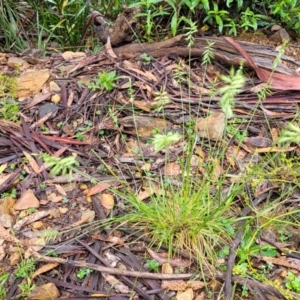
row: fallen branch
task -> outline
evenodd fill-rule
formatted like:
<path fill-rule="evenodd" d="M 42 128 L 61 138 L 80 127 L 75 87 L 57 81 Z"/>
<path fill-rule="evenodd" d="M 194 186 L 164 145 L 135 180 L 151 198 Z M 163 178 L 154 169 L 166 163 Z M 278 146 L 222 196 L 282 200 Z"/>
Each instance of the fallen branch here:
<path fill-rule="evenodd" d="M 194 274 L 164 274 L 144 272 L 132 271 L 123 270 L 115 268 L 105 267 L 94 264 L 77 261 L 70 260 L 59 258 L 49 257 L 40 255 L 38 252 L 32 251 L 32 255 L 39 261 L 63 264 L 70 265 L 74 267 L 89 268 L 96 271 L 117 275 L 141 278 L 157 279 L 168 280 L 190 279 L 196 275 Z"/>

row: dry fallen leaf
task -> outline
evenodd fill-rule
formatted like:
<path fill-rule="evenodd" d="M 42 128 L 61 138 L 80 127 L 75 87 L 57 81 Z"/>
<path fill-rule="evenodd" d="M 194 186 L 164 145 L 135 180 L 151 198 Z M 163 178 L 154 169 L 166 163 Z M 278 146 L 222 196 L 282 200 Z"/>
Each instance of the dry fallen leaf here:
<path fill-rule="evenodd" d="M 35 271 L 31 278 L 31 280 L 40 275 L 53 269 L 59 265 L 58 263 L 49 263 L 45 265 L 44 265 Z"/>
<path fill-rule="evenodd" d="M 206 118 L 199 118 L 197 121 L 197 131 L 200 136 L 200 137 L 207 138 L 207 139 L 217 141 L 222 139 L 225 127 L 226 121 L 225 114 L 220 112 L 214 112 L 214 113 Z"/>
<path fill-rule="evenodd" d="M 103 207 L 109 210 L 113 208 L 114 206 L 114 199 L 113 195 L 109 194 L 101 194 L 99 197 L 101 204 Z"/>
<path fill-rule="evenodd" d="M 36 174 L 40 174 L 40 168 L 35 159 L 36 158 L 33 158 L 30 154 L 25 151 L 23 151 L 23 153 L 28 160 L 31 167 Z"/>
<path fill-rule="evenodd" d="M 86 195 L 89 196 L 96 195 L 94 194 L 100 193 L 105 190 L 111 186 L 111 184 L 106 182 L 101 183 L 97 184 L 90 189 L 88 190 L 87 191 Z"/>
<path fill-rule="evenodd" d="M 60 297 L 60 294 L 55 284 L 51 283 L 48 283 L 43 285 L 35 287 L 33 291 L 28 295 L 27 299 L 30 300 L 43 300 L 56 299 Z"/>
<path fill-rule="evenodd" d="M 29 208 L 38 208 L 39 206 L 39 201 L 35 196 L 32 190 L 31 191 L 30 189 L 26 191 L 16 203 L 14 206 L 14 209 L 17 210 L 25 210 Z"/>

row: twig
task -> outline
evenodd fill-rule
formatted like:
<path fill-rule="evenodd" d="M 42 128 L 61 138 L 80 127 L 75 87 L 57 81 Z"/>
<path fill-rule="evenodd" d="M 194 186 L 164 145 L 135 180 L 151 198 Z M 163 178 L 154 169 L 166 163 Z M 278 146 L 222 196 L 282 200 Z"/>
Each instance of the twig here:
<path fill-rule="evenodd" d="M 145 278 L 154 279 L 169 280 L 190 279 L 196 275 L 194 274 L 163 274 L 144 272 L 130 271 L 107 267 L 100 266 L 93 264 L 59 258 L 49 257 L 40 255 L 38 252 L 32 251 L 32 255 L 39 261 L 50 262 L 55 262 L 60 264 L 64 264 L 82 268 L 89 268 L 96 271 L 103 272 L 116 275 L 127 276 L 139 278 Z"/>

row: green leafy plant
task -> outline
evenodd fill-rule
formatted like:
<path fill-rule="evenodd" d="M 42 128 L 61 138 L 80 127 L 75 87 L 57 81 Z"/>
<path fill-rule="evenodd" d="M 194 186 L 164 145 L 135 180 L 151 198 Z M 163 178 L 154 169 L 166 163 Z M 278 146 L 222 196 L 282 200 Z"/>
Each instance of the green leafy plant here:
<path fill-rule="evenodd" d="M 54 250 L 56 249 L 48 249 L 46 252 L 46 254 L 47 256 L 58 257 L 58 255 L 56 251 Z"/>
<path fill-rule="evenodd" d="M 213 2 L 213 9 L 208 11 L 206 16 L 203 21 L 204 23 L 206 22 L 210 24 L 210 25 L 214 24 L 214 22 L 218 25 L 218 29 L 221 34 L 223 31 L 224 25 L 224 21 L 227 21 L 229 18 L 229 12 L 225 10 L 219 10 L 219 7 L 217 3 L 215 2 Z"/>
<path fill-rule="evenodd" d="M 40 5 L 39 1 L 31 1 L 33 8 L 38 12 L 40 20 L 40 24 L 42 24 L 42 28 L 53 38 L 54 38 L 62 45 L 66 45 L 77 47 L 80 41 L 89 12 L 89 5 L 83 0 L 45 0 L 43 6 Z"/>
<path fill-rule="evenodd" d="M 111 91 L 116 85 L 116 81 L 121 78 L 123 77 L 119 76 L 116 76 L 116 71 L 112 71 L 108 72 L 109 71 L 102 71 L 104 72 L 99 72 L 96 81 L 89 84 L 88 87 L 90 89 L 94 91 L 99 90 L 99 89 L 102 90 Z"/>
<path fill-rule="evenodd" d="M 293 273 L 289 271 L 287 275 L 288 275 L 288 277 L 286 281 L 285 286 L 290 290 L 297 293 L 300 293 L 300 276 L 298 276 L 296 277 Z"/>
<path fill-rule="evenodd" d="M 160 263 L 158 261 L 154 260 L 146 260 L 146 264 L 148 269 L 153 272 L 156 272 L 156 274 L 159 270 L 158 269 L 160 265 Z"/>
<path fill-rule="evenodd" d="M 273 16 L 279 20 L 282 24 L 286 24 L 288 28 L 295 30 L 298 34 L 299 36 L 300 34 L 300 8 L 299 4 L 300 4 L 299 0 L 280 0 L 274 1 L 268 0 L 264 3 L 266 3 L 270 9 Z"/>
<path fill-rule="evenodd" d="M 6 192 L 1 194 L 1 197 L 5 197 L 9 196 L 13 198 L 16 198 L 17 196 L 17 191 L 14 187 L 10 192 Z"/>
<path fill-rule="evenodd" d="M 282 242 L 285 242 L 293 236 L 289 231 L 281 229 L 279 229 L 278 232 L 279 236 L 279 240 Z"/>
<path fill-rule="evenodd" d="M 241 12 L 241 28 L 244 28 L 247 32 L 250 28 L 256 31 L 258 27 L 258 19 L 263 19 L 268 21 L 269 19 L 267 16 L 259 14 L 255 14 L 248 6 L 247 9 L 245 11 Z"/>
<path fill-rule="evenodd" d="M 151 63 L 152 59 L 153 58 L 146 53 L 142 53 L 140 56 L 140 57 L 145 65 L 149 65 Z"/>
<path fill-rule="evenodd" d="M 5 286 L 6 283 L 9 277 L 9 273 L 5 273 L 1 275 L 0 276 L 0 299 L 6 299 L 7 291 L 6 287 Z"/>
<path fill-rule="evenodd" d="M 35 270 L 35 262 L 33 258 L 29 258 L 27 259 L 23 259 L 17 266 L 16 272 L 15 273 L 17 278 L 30 278 L 33 273 Z"/>
<path fill-rule="evenodd" d="M 133 3 L 128 7 L 134 7 L 140 5 L 142 9 L 142 13 L 138 13 L 133 17 L 137 18 L 141 18 L 141 17 L 146 19 L 146 22 L 144 23 L 144 27 L 146 35 L 149 38 L 153 33 L 153 29 L 155 25 L 155 23 L 154 19 L 157 17 L 162 16 L 169 15 L 169 12 L 165 11 L 161 6 L 157 6 L 158 3 L 163 1 L 159 0 L 142 0 L 139 2 Z"/>
<path fill-rule="evenodd" d="M 62 158 L 51 156 L 51 155 L 47 153 L 43 153 L 39 156 L 45 163 L 47 168 L 51 168 L 50 175 L 53 176 L 60 174 L 64 177 L 67 173 L 69 177 L 69 180 L 71 180 L 73 171 L 75 167 L 79 166 L 79 162 L 77 161 L 75 156 L 72 155 L 68 157 Z"/>
<path fill-rule="evenodd" d="M 25 211 L 27 211 L 28 215 L 35 213 L 37 211 L 36 208 L 29 208 Z"/>
<path fill-rule="evenodd" d="M 93 270 L 88 268 L 80 268 L 76 274 L 76 276 L 80 279 L 82 279 L 89 274 L 93 272 Z"/>
<path fill-rule="evenodd" d="M 32 283 L 30 278 L 26 278 L 23 283 L 22 283 L 17 286 L 21 289 L 22 292 L 20 296 L 26 297 L 34 290 L 36 286 L 33 284 Z"/>
<path fill-rule="evenodd" d="M 11 100 L 3 100 L 5 101 L 0 101 L 0 118 L 4 120 L 18 123 L 19 121 L 19 105 L 15 102 Z"/>
<path fill-rule="evenodd" d="M 282 144 L 299 143 L 300 141 L 300 128 L 292 123 L 293 122 L 289 122 L 281 134 L 277 141 L 278 144 Z"/>
<path fill-rule="evenodd" d="M 242 142 L 245 138 L 247 135 L 247 130 L 245 129 L 240 129 L 241 124 L 243 124 L 243 120 L 240 120 L 236 118 L 235 118 L 230 122 L 228 122 L 226 128 L 226 132 L 234 137 L 240 142 Z"/>
<path fill-rule="evenodd" d="M 182 138 L 182 137 L 179 133 L 175 132 L 176 133 L 169 132 L 166 134 L 155 134 L 152 140 L 152 144 L 154 145 L 154 151 L 157 152 L 158 152 L 171 145 L 181 140 Z"/>

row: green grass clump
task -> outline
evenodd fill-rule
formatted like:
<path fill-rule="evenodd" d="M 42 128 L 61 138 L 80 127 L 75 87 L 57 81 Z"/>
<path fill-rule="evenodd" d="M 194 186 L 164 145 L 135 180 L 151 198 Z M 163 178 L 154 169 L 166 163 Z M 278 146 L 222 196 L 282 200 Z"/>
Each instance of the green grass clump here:
<path fill-rule="evenodd" d="M 131 229 L 138 231 L 143 235 L 151 239 L 153 245 L 159 247 L 164 244 L 168 246 L 169 254 L 179 251 L 183 251 L 199 258 L 202 264 L 208 266 L 212 263 L 216 264 L 217 252 L 224 247 L 230 245 L 234 232 L 234 225 L 237 221 L 237 218 L 231 218 L 234 209 L 233 202 L 236 196 L 241 190 L 240 184 L 234 184 L 230 186 L 225 195 L 211 180 L 203 180 L 201 184 L 193 183 L 186 179 L 180 188 L 170 184 L 160 189 L 156 186 L 151 187 L 157 193 L 149 198 L 149 201 L 140 201 L 135 193 L 115 191 L 118 195 L 126 201 L 128 205 L 125 216 L 116 220 L 122 222 L 126 221 Z"/>

